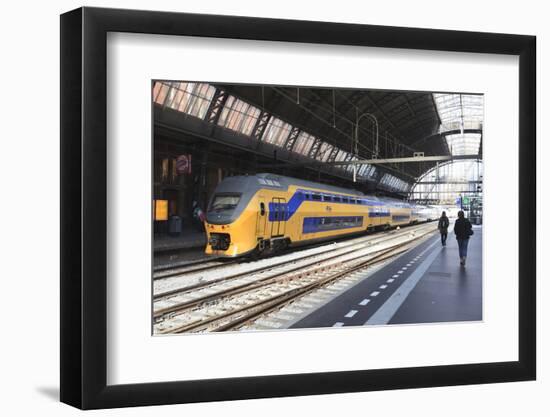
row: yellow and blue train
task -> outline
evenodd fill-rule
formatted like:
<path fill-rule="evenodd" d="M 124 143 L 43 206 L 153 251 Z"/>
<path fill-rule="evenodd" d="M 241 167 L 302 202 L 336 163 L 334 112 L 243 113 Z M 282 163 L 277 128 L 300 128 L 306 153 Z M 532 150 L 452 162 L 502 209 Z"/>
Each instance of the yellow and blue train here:
<path fill-rule="evenodd" d="M 206 216 L 207 245 L 205 253 L 226 257 L 235 257 L 277 251 L 290 246 L 295 246 L 367 231 L 382 229 L 428 221 L 436 219 L 435 210 L 429 207 L 410 204 L 399 200 L 366 195 L 357 191 L 271 174 L 256 174 L 258 175 L 226 177 L 217 187 L 210 201 Z"/>

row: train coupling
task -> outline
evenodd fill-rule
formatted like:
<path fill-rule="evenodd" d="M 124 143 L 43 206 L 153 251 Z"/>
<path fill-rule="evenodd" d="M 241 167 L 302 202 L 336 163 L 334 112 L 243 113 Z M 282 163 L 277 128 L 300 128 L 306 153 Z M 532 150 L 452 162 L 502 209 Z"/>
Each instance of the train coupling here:
<path fill-rule="evenodd" d="M 228 249 L 231 242 L 230 235 L 227 233 L 210 233 L 210 236 L 208 244 L 211 246 L 212 250 L 220 250 L 225 251 Z"/>

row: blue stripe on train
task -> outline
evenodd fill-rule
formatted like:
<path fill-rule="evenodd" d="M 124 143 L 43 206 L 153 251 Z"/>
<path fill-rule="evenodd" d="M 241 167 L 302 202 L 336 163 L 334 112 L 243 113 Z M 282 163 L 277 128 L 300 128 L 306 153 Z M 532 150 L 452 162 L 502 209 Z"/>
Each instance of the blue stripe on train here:
<path fill-rule="evenodd" d="M 269 211 L 268 220 L 272 222 L 275 221 L 288 221 L 297 210 L 305 199 L 305 194 L 296 191 L 287 203 L 281 203 L 269 202 Z"/>
<path fill-rule="evenodd" d="M 270 202 L 268 206 L 269 207 L 268 220 L 272 222 L 275 221 L 288 221 L 294 214 L 306 199 L 306 194 L 318 194 L 334 196 L 342 198 L 345 197 L 343 195 L 323 193 L 318 193 L 306 190 L 298 189 L 292 196 L 287 203 L 280 203 Z M 359 205 L 377 206 L 384 206 L 385 203 L 355 196 L 357 197 L 350 197 L 361 202 Z M 390 215 L 389 210 L 380 211 L 378 208 L 369 212 L 369 217 L 386 217 Z M 338 201 L 320 201 L 309 199 L 306 201 L 316 202 L 327 204 L 351 204 Z"/>
<path fill-rule="evenodd" d="M 393 217 L 392 215 L 392 220 L 396 221 L 409 220 L 410 218 L 410 216 L 408 215 L 394 215 Z"/>
<path fill-rule="evenodd" d="M 370 210 L 368 214 L 369 217 L 386 217 L 390 216 L 390 212 L 388 211 L 376 211 Z"/>
<path fill-rule="evenodd" d="M 363 216 L 338 216 L 336 217 L 308 217 L 304 218 L 302 233 L 306 234 L 311 233 L 343 229 L 359 227 L 363 225 Z"/>

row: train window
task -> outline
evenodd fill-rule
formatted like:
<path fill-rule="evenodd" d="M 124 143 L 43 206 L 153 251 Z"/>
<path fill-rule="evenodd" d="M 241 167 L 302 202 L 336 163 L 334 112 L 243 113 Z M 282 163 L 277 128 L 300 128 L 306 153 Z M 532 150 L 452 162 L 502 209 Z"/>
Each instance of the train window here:
<path fill-rule="evenodd" d="M 323 201 L 330 202 L 332 201 L 332 197 L 327 195 L 324 195 L 323 197 Z"/>
<path fill-rule="evenodd" d="M 263 216 L 265 215 L 265 205 L 262 201 L 260 204 L 260 215 Z"/>
<path fill-rule="evenodd" d="M 333 202 L 341 202 L 341 198 L 338 196 L 334 196 L 333 200 L 335 201 Z"/>
<path fill-rule="evenodd" d="M 227 210 L 234 210 L 237 206 L 239 202 L 240 198 L 240 194 L 216 194 L 212 202 L 210 207 L 210 211 L 218 211 L 216 212 Z"/>
<path fill-rule="evenodd" d="M 312 194 L 312 200 L 319 201 L 321 201 L 321 195 L 317 194 Z"/>
<path fill-rule="evenodd" d="M 349 201 L 348 197 L 343 197 L 342 200 L 343 203 L 349 203 Z"/>
<path fill-rule="evenodd" d="M 350 203 L 352 204 L 356 204 L 357 202 L 358 201 L 354 199 L 350 199 Z"/>

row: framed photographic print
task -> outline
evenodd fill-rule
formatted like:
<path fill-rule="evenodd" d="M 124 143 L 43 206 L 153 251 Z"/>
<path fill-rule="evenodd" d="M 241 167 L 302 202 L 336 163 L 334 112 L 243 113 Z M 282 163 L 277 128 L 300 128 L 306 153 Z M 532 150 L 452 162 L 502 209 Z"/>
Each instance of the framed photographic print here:
<path fill-rule="evenodd" d="M 61 15 L 61 401 L 85 409 L 531 380 L 536 376 L 535 257 L 535 38 L 530 36 L 241 17 L 90 8 L 83 8 Z"/>

